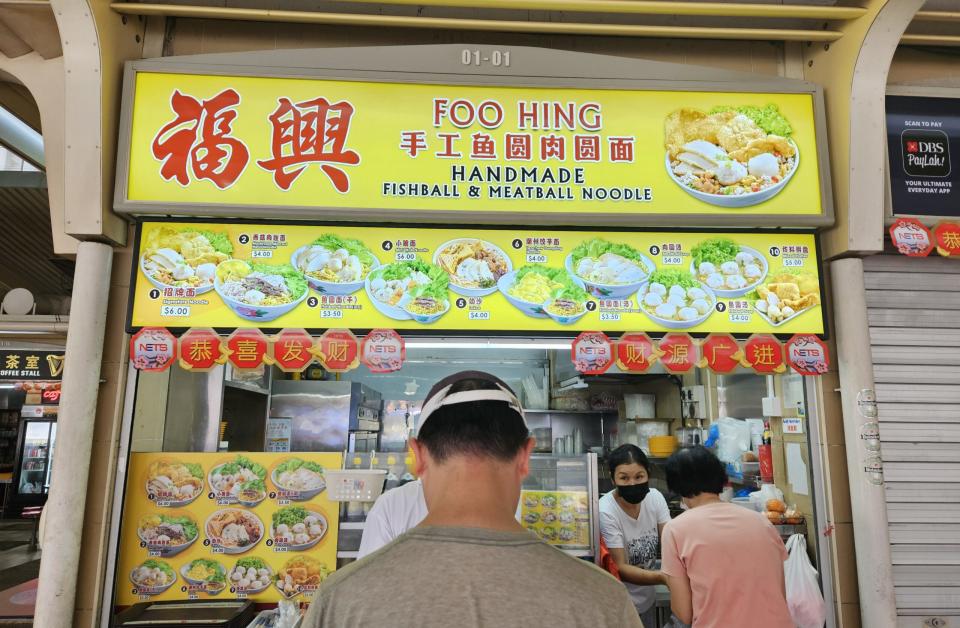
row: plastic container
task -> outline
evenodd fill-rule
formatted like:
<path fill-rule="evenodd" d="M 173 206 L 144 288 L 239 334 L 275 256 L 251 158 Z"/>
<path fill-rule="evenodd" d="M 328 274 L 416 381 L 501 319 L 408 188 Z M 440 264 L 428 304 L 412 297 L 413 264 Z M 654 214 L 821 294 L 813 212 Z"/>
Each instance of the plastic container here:
<path fill-rule="evenodd" d="M 325 469 L 324 474 L 327 481 L 327 492 L 330 500 L 341 502 L 374 502 L 383 491 L 385 477 L 388 472 L 384 469 Z"/>
<path fill-rule="evenodd" d="M 631 419 L 652 419 L 656 417 L 656 397 L 652 394 L 626 394 L 624 398 L 626 418 Z"/>
<path fill-rule="evenodd" d="M 653 436 L 649 438 L 649 445 L 651 454 L 655 457 L 667 457 L 674 453 L 677 447 L 677 442 L 675 437 L 671 436 Z"/>

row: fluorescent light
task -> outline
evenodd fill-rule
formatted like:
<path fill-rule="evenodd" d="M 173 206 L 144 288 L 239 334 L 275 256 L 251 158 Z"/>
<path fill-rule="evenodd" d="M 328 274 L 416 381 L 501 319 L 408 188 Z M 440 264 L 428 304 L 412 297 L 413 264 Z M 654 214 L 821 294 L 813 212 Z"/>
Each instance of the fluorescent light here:
<path fill-rule="evenodd" d="M 424 340 L 410 339 L 405 342 L 407 348 L 426 349 L 508 349 L 569 350 L 571 345 L 570 341 L 531 340 L 527 341 L 491 339 L 479 339 L 474 341 L 466 340 Z"/>
<path fill-rule="evenodd" d="M 14 384 L 4 383 L 0 383 L 0 389 L 13 389 L 17 386 Z"/>
<path fill-rule="evenodd" d="M 29 331 L 3 329 L 5 330 L 0 330 L 0 335 L 62 335 L 63 332 L 59 332 L 54 330 L 44 331 L 35 331 L 37 330 Z"/>

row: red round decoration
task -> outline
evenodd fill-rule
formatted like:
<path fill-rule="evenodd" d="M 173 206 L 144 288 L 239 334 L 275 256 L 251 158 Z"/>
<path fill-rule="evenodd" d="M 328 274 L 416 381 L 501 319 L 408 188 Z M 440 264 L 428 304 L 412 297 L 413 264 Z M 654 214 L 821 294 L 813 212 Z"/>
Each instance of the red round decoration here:
<path fill-rule="evenodd" d="M 326 370 L 332 372 L 347 372 L 359 366 L 359 347 L 355 335 L 347 329 L 332 329 L 327 331 L 320 337 L 316 350 L 316 355 Z"/>
<path fill-rule="evenodd" d="M 739 365 L 742 354 L 736 340 L 728 334 L 712 334 L 701 344 L 701 355 L 700 366 L 707 366 L 716 373 L 728 373 L 732 371 Z"/>
<path fill-rule="evenodd" d="M 647 334 L 642 332 L 631 332 L 623 335 L 616 344 L 618 368 L 626 372 L 635 373 L 644 373 L 658 360 L 661 354 L 657 350 L 656 346 Z"/>
<path fill-rule="evenodd" d="M 238 329 L 229 336 L 226 342 L 228 358 L 235 368 L 242 370 L 248 370 L 257 368 L 263 363 L 269 347 L 269 339 L 258 329 Z"/>
<path fill-rule="evenodd" d="M 137 370 L 152 372 L 161 372 L 167 370 L 176 359 L 177 353 L 177 338 L 165 328 L 157 327 L 147 327 L 141 329 L 132 336 L 130 342 L 130 358 Z"/>
<path fill-rule="evenodd" d="M 315 358 L 313 353 L 314 339 L 305 329 L 284 329 L 275 336 L 268 355 L 271 362 L 284 372 L 302 372 Z"/>
<path fill-rule="evenodd" d="M 783 346 L 773 335 L 758 334 L 750 337 L 745 344 L 744 351 L 743 365 L 753 369 L 756 373 L 763 374 L 781 373 L 785 371 Z"/>
<path fill-rule="evenodd" d="M 221 338 L 216 331 L 210 328 L 191 328 L 179 338 L 179 362 L 181 367 L 187 370 L 205 372 L 224 362 L 226 358 L 223 349 Z"/>
<path fill-rule="evenodd" d="M 796 334 L 785 345 L 786 360 L 795 371 L 803 375 L 821 375 L 827 372 L 829 365 L 829 356 L 826 344 L 816 336 L 807 334 Z"/>
<path fill-rule="evenodd" d="M 947 221 L 944 221 L 937 224 L 934 230 L 934 238 L 937 250 L 940 255 L 946 257 L 960 257 L 960 223 Z"/>
<path fill-rule="evenodd" d="M 613 344 L 603 332 L 582 332 L 573 342 L 571 348 L 571 356 L 576 370 L 584 374 L 593 375 L 601 374 L 607 371 L 613 363 L 615 358 Z"/>
<path fill-rule="evenodd" d="M 697 361 L 697 345 L 693 338 L 686 334 L 672 333 L 663 337 L 658 344 L 658 349 L 662 352 L 661 363 L 668 372 L 675 373 L 684 373 L 690 371 Z"/>
<path fill-rule="evenodd" d="M 898 218 L 891 226 L 889 231 L 892 242 L 900 253 L 907 256 L 924 257 L 928 256 L 934 247 L 933 238 L 929 229 L 919 220 L 911 218 Z"/>
<path fill-rule="evenodd" d="M 405 360 L 405 341 L 399 333 L 391 329 L 374 329 L 368 333 L 361 343 L 361 361 L 372 373 L 387 373 L 400 370 Z"/>

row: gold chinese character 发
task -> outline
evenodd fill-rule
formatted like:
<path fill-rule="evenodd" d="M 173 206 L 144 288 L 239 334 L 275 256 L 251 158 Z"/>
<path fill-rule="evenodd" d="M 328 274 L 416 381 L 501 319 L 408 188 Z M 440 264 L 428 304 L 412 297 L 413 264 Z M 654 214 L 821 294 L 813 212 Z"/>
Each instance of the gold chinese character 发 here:
<path fill-rule="evenodd" d="M 237 359 L 242 362 L 255 361 L 259 358 L 258 351 L 258 342 L 251 340 L 239 340 L 237 343 Z"/>
<path fill-rule="evenodd" d="M 774 348 L 768 344 L 764 344 L 760 345 L 755 345 L 753 348 L 754 365 L 772 366 L 776 363 L 774 362 L 775 355 Z"/>
<path fill-rule="evenodd" d="M 328 360 L 335 361 L 341 361 L 347 359 L 349 344 L 345 342 L 335 341 L 331 341 L 328 345 L 329 353 Z"/>
<path fill-rule="evenodd" d="M 633 363 L 639 366 L 643 366 L 647 364 L 646 352 L 643 347 L 632 344 L 627 346 L 627 360 L 629 363 Z"/>
<path fill-rule="evenodd" d="M 10 369 L 20 369 L 20 355 L 7 355 L 5 362 L 5 368 L 9 370 Z"/>
<path fill-rule="evenodd" d="M 684 344 L 675 344 L 669 346 L 668 349 L 671 355 L 669 362 L 671 364 L 682 364 L 686 362 L 689 356 L 688 349 L 688 345 Z"/>
<path fill-rule="evenodd" d="M 40 367 L 39 363 L 40 361 L 40 356 L 32 355 L 28 355 L 25 359 L 25 369 L 30 370 L 38 370 Z"/>
<path fill-rule="evenodd" d="M 295 341 L 289 340 L 283 343 L 285 351 L 281 359 L 281 360 L 287 362 L 291 361 L 302 361 L 304 350 L 302 346 Z"/>
<path fill-rule="evenodd" d="M 212 344 L 210 340 L 205 339 L 201 339 L 190 344 L 189 351 L 189 356 L 192 361 L 207 361 L 212 359 Z"/>

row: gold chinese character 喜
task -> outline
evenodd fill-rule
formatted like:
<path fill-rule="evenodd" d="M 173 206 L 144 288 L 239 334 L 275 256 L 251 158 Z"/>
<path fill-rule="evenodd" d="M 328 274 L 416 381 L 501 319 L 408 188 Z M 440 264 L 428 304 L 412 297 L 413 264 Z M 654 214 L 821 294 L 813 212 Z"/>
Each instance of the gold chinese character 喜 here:
<path fill-rule="evenodd" d="M 254 361 L 258 359 L 258 342 L 251 340 L 241 340 L 237 342 L 237 359 L 244 362 L 249 361 Z"/>

